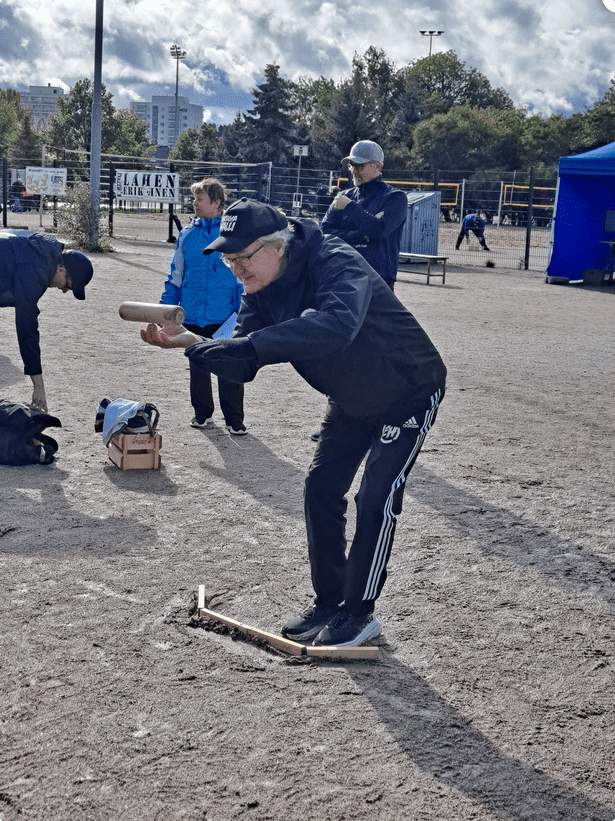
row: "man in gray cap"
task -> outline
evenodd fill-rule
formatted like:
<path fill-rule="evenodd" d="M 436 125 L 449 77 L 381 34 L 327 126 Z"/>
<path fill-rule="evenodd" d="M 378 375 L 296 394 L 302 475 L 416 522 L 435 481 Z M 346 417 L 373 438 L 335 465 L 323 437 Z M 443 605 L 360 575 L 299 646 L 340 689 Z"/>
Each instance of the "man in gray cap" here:
<path fill-rule="evenodd" d="M 341 162 L 349 169 L 355 187 L 344 190 L 335 197 L 324 218 L 321 226 L 324 233 L 339 237 L 355 248 L 383 278 L 392 291 L 396 278 L 401 235 L 407 212 L 407 198 L 403 192 L 385 183 L 381 174 L 384 161 L 383 149 L 376 143 L 369 140 L 361 140 L 353 145 L 349 155 Z"/>
<path fill-rule="evenodd" d="M 90 261 L 81 251 L 64 251 L 64 245 L 48 235 L 26 230 L 0 231 L 0 307 L 13 307 L 15 311 L 15 322 L 20 352 L 24 365 L 24 373 L 30 376 L 33 384 L 32 406 L 47 412 L 48 410 L 42 371 L 38 324 L 39 307 L 37 303 L 48 288 L 59 288 L 64 294 L 70 289 L 77 300 L 85 300 L 85 287 L 92 279 L 93 269 Z"/>
<path fill-rule="evenodd" d="M 313 387 L 329 398 L 318 444 L 306 479 L 304 501 L 312 582 L 316 596 L 313 606 L 284 625 L 282 632 L 291 639 L 326 645 L 354 646 L 378 635 L 381 627 L 373 612 L 385 581 L 397 516 L 401 511 L 406 480 L 435 418 L 445 390 L 446 367 L 426 332 L 361 255 L 342 240 L 324 235 L 313 219 L 288 219 L 273 207 L 245 199 L 232 204 L 221 219 L 220 236 L 205 248 L 205 255 L 217 251 L 245 288 L 232 339 L 206 340 L 179 325 L 150 325 L 140 333 L 145 342 L 165 348 L 184 347 L 190 362 L 233 382 L 250 382 L 265 365 L 287 362 Z M 346 527 L 346 495 L 366 456 L 362 482 L 355 499 L 357 508 L 355 534 L 347 554 Z"/>

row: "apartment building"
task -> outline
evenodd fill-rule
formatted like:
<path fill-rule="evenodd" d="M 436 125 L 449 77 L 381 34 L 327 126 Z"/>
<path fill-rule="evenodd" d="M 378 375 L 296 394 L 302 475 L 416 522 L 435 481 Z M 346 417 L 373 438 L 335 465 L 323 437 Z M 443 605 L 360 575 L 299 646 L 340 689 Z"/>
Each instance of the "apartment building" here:
<path fill-rule="evenodd" d="M 20 92 L 20 100 L 23 107 L 31 110 L 33 117 L 33 131 L 38 132 L 45 124 L 49 117 L 54 115 L 57 111 L 57 100 L 64 95 L 64 90 L 59 87 L 54 87 L 49 84 L 46 86 L 29 86 L 28 92 Z"/>
<path fill-rule="evenodd" d="M 174 146 L 180 134 L 189 128 L 199 131 L 203 122 L 203 107 L 189 103 L 186 97 L 178 96 L 177 101 L 178 124 L 176 129 L 175 118 L 175 109 L 176 99 L 174 95 L 168 96 L 152 96 L 151 102 L 131 102 L 131 110 L 146 123 L 152 144 L 170 147 Z"/>

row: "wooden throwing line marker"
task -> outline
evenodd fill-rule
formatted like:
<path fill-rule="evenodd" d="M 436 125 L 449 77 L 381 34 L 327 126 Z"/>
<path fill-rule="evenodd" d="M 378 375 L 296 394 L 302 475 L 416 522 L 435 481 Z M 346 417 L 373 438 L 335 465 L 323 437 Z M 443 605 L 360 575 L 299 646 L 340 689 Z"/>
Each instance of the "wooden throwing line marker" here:
<path fill-rule="evenodd" d="M 344 647 L 309 645 L 305 645 L 242 623 L 218 613 L 205 608 L 205 585 L 200 585 L 198 589 L 198 615 L 210 620 L 219 622 L 230 628 L 234 628 L 251 637 L 256 638 L 281 651 L 296 656 L 305 656 L 319 658 L 332 658 L 354 660 L 379 660 L 379 647 L 366 645 Z"/>

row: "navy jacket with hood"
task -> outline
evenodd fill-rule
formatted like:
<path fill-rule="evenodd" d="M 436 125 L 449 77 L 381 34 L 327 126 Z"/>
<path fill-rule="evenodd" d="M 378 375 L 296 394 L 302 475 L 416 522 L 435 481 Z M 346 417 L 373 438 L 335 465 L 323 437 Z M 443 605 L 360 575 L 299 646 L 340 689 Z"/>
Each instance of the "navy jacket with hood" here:
<path fill-rule="evenodd" d="M 42 374 L 38 324 L 39 307 L 38 302 L 50 285 L 54 277 L 64 249 L 64 245 L 51 237 L 37 232 L 25 230 L 19 230 L 12 232 L 0 232 L 0 307 L 15 307 L 15 322 L 21 356 L 24 364 L 24 373 L 28 375 Z"/>
<path fill-rule="evenodd" d="M 390 280 L 396 280 L 402 230 L 407 217 L 408 204 L 406 195 L 402 191 L 386 184 L 381 175 L 361 185 L 341 192 L 352 200 L 343 210 L 337 210 L 330 206 L 322 222 L 322 232 L 342 238 L 356 249 L 383 278 Z"/>
<path fill-rule="evenodd" d="M 308 383 L 336 403 L 352 418 L 363 419 L 378 415 L 412 397 L 428 397 L 445 383 L 446 369 L 434 345 L 414 317 L 399 301 L 383 280 L 358 252 L 339 239 L 327 236 L 311 220 L 291 219 L 294 235 L 286 250 L 287 265 L 278 279 L 253 294 L 244 294 L 233 337 L 249 337 L 257 356 L 238 361 L 227 360 L 223 375 L 228 379 L 245 382 L 252 380 L 261 366 L 288 361 Z M 199 343 L 187 349 L 186 356 L 198 362 L 201 350 L 207 367 L 217 374 L 217 368 L 206 355 L 207 343 Z"/>

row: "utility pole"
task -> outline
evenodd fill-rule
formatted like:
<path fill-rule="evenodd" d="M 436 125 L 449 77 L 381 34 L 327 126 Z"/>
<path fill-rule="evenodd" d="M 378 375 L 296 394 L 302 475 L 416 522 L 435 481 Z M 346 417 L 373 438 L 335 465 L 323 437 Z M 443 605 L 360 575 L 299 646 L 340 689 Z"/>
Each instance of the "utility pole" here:
<path fill-rule="evenodd" d="M 95 250 L 99 245 L 100 197 L 101 148 L 101 126 L 102 118 L 101 85 L 102 49 L 103 41 L 103 16 L 104 0 L 96 0 L 95 44 L 94 57 L 94 77 L 91 122 L 90 153 L 90 249 Z"/>

